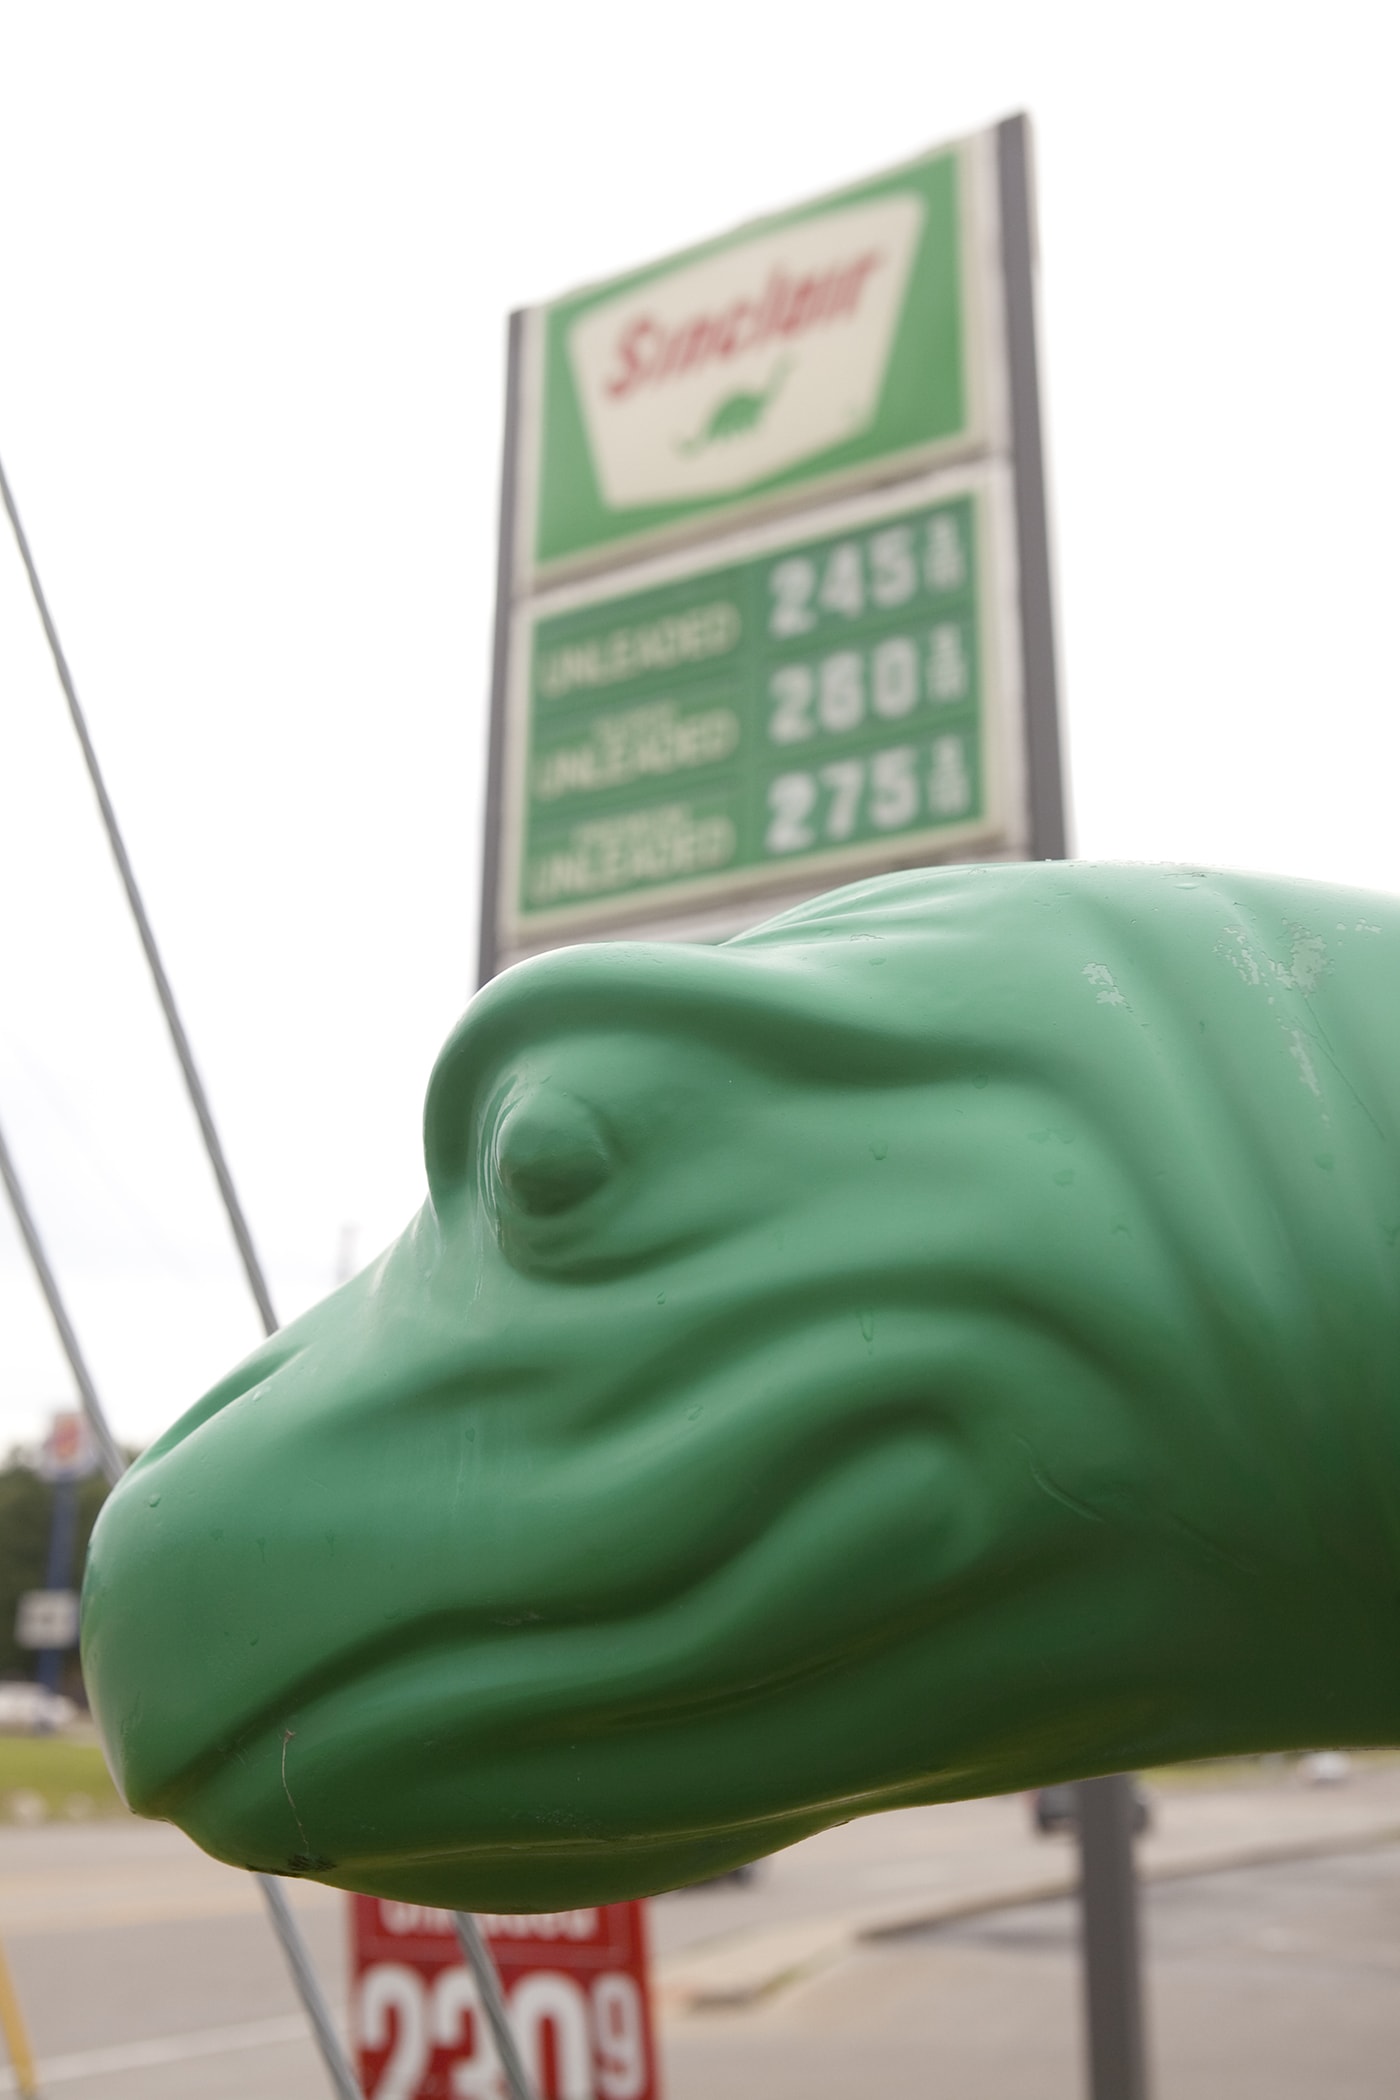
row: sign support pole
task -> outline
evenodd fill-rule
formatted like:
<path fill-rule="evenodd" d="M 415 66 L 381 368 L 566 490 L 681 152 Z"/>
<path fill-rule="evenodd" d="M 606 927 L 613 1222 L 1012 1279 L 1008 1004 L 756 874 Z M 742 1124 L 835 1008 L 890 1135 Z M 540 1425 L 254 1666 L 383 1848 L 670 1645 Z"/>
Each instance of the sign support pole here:
<path fill-rule="evenodd" d="M 1090 2100 L 1149 2100 L 1139 1933 L 1139 1899 L 1133 1852 L 1134 1788 L 1130 1777 L 1122 1774 L 1080 1782 L 1077 1788 L 1079 1841 L 1081 1850 L 1081 1918 Z"/>
<path fill-rule="evenodd" d="M 1010 399 L 1022 648 L 1022 664 L 1031 859 L 1060 859 L 1068 854 L 1068 827 L 1062 765 L 1054 611 L 1039 382 L 1035 298 L 1035 244 L 1028 119 L 1020 114 L 1000 123 L 996 132 L 1007 359 Z"/>
<path fill-rule="evenodd" d="M 518 310 L 510 316 L 507 346 L 507 376 L 498 536 L 498 555 L 482 863 L 478 988 L 490 981 L 498 969 L 498 920 L 510 630 L 513 605 L 521 410 L 522 367 L 525 314 Z"/>
<path fill-rule="evenodd" d="M 1022 641 L 1022 661 L 1031 858 L 1064 859 L 1069 849 L 1059 716 L 1058 677 L 1035 311 L 1035 245 L 1029 124 L 1021 114 L 997 126 L 999 193 Z M 1133 1853 L 1134 1792 L 1130 1776 L 1115 1775 L 1078 1784 L 1081 1873 L 1081 1928 L 1090 2100 L 1147 2100 L 1148 2088 L 1137 1878 Z"/>

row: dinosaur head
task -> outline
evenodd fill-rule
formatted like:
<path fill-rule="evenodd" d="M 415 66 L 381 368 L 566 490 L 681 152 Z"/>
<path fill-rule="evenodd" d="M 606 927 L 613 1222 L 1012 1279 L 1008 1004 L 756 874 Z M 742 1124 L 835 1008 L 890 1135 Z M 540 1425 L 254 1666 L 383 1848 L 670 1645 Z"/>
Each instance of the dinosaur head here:
<path fill-rule="evenodd" d="M 632 944 L 568 950 L 513 969 L 479 996 L 436 1065 L 425 1111 L 429 1201 L 381 1261 L 249 1358 L 144 1455 L 105 1507 L 85 1588 L 84 1666 L 111 1760 L 129 1800 L 232 1862 L 453 1907 L 539 1909 L 635 1894 L 700 1877 L 855 1813 L 1181 1756 L 1294 1742 L 1396 1738 L 1395 1614 L 1356 1610 L 1395 1549 L 1393 1401 L 1397 1292 L 1394 1045 L 1400 1041 L 1400 911 L 1344 892 L 1168 870 L 1033 866 L 927 872 L 856 885 L 717 949 Z"/>

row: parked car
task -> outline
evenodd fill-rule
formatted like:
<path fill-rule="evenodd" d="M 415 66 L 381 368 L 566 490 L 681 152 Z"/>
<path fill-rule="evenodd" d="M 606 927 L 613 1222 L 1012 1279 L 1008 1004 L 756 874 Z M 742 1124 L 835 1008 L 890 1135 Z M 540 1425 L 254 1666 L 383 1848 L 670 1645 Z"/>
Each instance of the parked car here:
<path fill-rule="evenodd" d="M 73 1701 L 30 1680 L 0 1682 L 0 1733 L 11 1734 L 50 1733 L 66 1727 L 77 1717 L 78 1709 Z"/>
<path fill-rule="evenodd" d="M 760 1860 L 745 1863 L 735 1868 L 688 1885 L 691 1889 L 706 1889 L 726 1887 L 750 1886 L 759 1876 L 764 1861 Z"/>

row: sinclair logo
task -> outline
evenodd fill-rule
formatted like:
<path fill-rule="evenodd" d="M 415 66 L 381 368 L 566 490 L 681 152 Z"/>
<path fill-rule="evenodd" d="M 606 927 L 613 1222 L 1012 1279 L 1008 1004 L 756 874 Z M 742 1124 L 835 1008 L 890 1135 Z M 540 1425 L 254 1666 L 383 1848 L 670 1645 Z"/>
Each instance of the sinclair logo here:
<path fill-rule="evenodd" d="M 871 204 L 842 208 L 739 243 L 589 310 L 569 331 L 568 348 L 601 495 L 614 510 L 735 493 L 865 431 L 876 414 L 924 217 L 920 197 L 904 192 Z"/>

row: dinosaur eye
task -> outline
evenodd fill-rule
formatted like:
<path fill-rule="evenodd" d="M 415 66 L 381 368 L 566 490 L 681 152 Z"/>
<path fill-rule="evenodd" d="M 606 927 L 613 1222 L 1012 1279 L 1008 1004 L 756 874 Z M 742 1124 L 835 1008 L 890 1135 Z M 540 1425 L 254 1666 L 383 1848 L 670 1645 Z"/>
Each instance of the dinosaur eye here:
<path fill-rule="evenodd" d="M 510 1106 L 498 1126 L 495 1148 L 496 1169 L 501 1185 L 520 1210 L 533 1217 L 551 1217 L 575 1207 L 602 1185 L 611 1172 L 613 1162 L 608 1142 L 599 1119 L 583 1101 L 562 1091 L 549 1088 Z"/>

